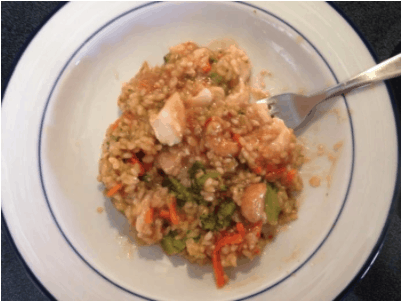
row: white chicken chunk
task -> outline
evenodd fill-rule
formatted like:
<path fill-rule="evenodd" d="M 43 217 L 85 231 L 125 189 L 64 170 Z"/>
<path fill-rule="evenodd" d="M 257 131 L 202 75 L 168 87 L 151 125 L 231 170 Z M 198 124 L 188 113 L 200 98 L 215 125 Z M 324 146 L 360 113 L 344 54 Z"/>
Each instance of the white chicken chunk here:
<path fill-rule="evenodd" d="M 262 124 L 270 123 L 272 122 L 272 118 L 269 110 L 267 104 L 263 103 L 255 103 L 250 105 L 253 108 Z"/>
<path fill-rule="evenodd" d="M 159 165 L 166 174 L 174 176 L 177 176 L 183 167 L 181 163 L 182 161 L 182 157 L 180 153 L 176 151 L 174 152 L 161 152 L 157 158 L 157 161 Z"/>
<path fill-rule="evenodd" d="M 211 92 L 213 101 L 223 100 L 225 97 L 225 93 L 223 89 L 224 88 L 213 86 L 208 88 L 210 91 Z"/>
<path fill-rule="evenodd" d="M 264 210 L 264 199 L 267 189 L 266 184 L 262 183 L 256 184 L 250 184 L 245 190 L 242 197 L 241 208 L 241 213 L 246 219 L 252 223 L 255 223 L 261 220 L 265 223 L 266 217 Z"/>
<path fill-rule="evenodd" d="M 241 80 L 240 80 L 239 84 L 235 89 L 234 93 L 229 95 L 226 99 L 227 102 L 230 103 L 235 103 L 239 104 L 244 103 L 248 103 L 250 98 L 250 93 L 248 88 L 245 83 Z"/>
<path fill-rule="evenodd" d="M 170 146 L 180 143 L 182 139 L 186 121 L 185 116 L 185 108 L 179 94 L 176 92 L 167 100 L 164 106 L 161 111 L 157 114 L 150 117 L 150 122 L 153 129 L 156 137 L 162 144 L 166 144 Z"/>
<path fill-rule="evenodd" d="M 204 88 L 195 96 L 191 98 L 187 101 L 188 104 L 194 106 L 208 106 L 212 101 L 213 97 L 211 92 L 208 88 Z"/>

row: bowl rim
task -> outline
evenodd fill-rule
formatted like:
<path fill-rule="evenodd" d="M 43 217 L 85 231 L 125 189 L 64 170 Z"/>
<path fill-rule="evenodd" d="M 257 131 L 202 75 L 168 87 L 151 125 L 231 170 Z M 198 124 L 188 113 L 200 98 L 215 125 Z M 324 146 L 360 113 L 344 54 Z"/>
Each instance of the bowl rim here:
<path fill-rule="evenodd" d="M 390 214 L 394 211 L 397 199 L 400 192 L 400 181 L 401 177 L 400 172 L 401 167 L 400 156 L 401 135 L 396 106 L 395 98 L 391 90 L 388 82 L 385 82 L 388 93 L 392 106 L 397 135 L 397 154 L 398 156 L 396 181 L 394 188 L 391 205 L 387 216 L 385 224 L 377 241 L 366 261 L 351 281 L 338 295 L 335 300 L 341 299 L 352 290 L 357 283 L 362 280 L 376 259 L 383 246 L 386 234 L 390 224 Z M 29 277 L 45 296 L 52 300 L 56 300 L 54 297 L 39 280 L 32 270 L 28 266 L 18 249 L 11 234 L 7 224 L 6 219 L 2 210 L 1 215 L 2 224 L 4 227 L 6 236 L 16 254 L 26 271 Z M 1 92 L 2 100 L 7 88 L 9 82 L 21 57 L 36 35 L 42 28 L 66 3 L 60 3 L 42 22 L 39 26 L 34 29 L 14 58 L 11 69 Z M 364 36 L 354 23 L 337 7 L 335 3 L 327 2 L 353 29 L 357 33 L 376 63 L 378 63 L 378 58 L 373 49 Z M 114 18 L 102 26 L 77 48 L 65 65 L 66 68 L 70 61 L 87 42 L 103 29 L 116 20 L 134 11 L 159 2 L 151 2 L 135 7 Z M 240 1 L 239 3 L 258 9 L 276 18 L 303 36 L 298 30 L 274 14 L 252 4 Z M 242 300 L 250 298 L 262 293 L 272 287 L 271 286 L 256 293 L 241 299 Z M 47 107 L 52 94 L 51 93 L 44 109 L 41 125 L 42 126 Z M 57 220 L 55 220 L 58 227 L 64 237 L 73 249 L 75 250 L 58 225 Z M 129 291 L 132 295 L 148 300 L 148 298 Z M 323 59 L 328 66 L 335 79 L 337 79 L 325 59 Z M 285 281 L 286 277 L 273 285 Z M 330 231 L 324 240 L 317 249 L 319 249 L 322 244 L 330 233 Z M 64 67 L 59 74 L 60 77 L 65 69 Z M 55 81 L 52 91 L 57 84 L 58 80 Z M 335 221 L 339 218 L 343 205 Z M 117 284 L 118 287 L 126 291 L 126 289 Z M 94 268 L 89 264 L 80 256 L 93 270 Z M 42 188 L 44 189 L 43 180 L 41 179 Z M 316 249 L 306 261 L 317 251 Z M 304 265 L 306 263 L 302 263 L 297 269 Z M 104 276 L 94 269 L 102 277 Z M 353 162 L 352 167 L 351 173 L 353 173 Z M 350 182 L 347 189 L 349 191 Z M 314 49 L 313 44 L 309 43 Z M 320 56 L 322 55 L 315 49 Z M 352 132 L 353 134 L 353 127 L 351 127 Z M 45 197 L 48 203 L 47 196 Z M 347 191 L 345 198 L 347 198 Z"/>

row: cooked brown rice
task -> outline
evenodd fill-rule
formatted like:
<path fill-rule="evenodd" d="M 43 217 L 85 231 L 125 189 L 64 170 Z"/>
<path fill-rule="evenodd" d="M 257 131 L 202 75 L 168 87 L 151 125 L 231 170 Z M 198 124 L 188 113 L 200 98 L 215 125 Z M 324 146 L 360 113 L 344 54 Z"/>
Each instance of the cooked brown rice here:
<path fill-rule="evenodd" d="M 171 47 L 163 65 L 151 67 L 145 62 L 136 76 L 123 85 L 117 104 L 123 113 L 107 130 L 100 159 L 98 180 L 104 184 L 106 195 L 110 197 L 115 207 L 122 212 L 135 229 L 139 240 L 146 244 L 160 243 L 168 254 L 179 254 L 185 256 L 192 262 L 203 264 L 213 261 L 218 288 L 228 280 L 221 267 L 236 266 L 239 258 L 243 256 L 252 259 L 260 253 L 262 248 L 277 235 L 278 227 L 297 218 L 298 208 L 294 193 L 302 189 L 302 183 L 297 171 L 303 162 L 302 146 L 298 144 L 292 130 L 287 128 L 282 120 L 270 116 L 266 105 L 250 103 L 250 93 L 256 94 L 255 89 L 250 87 L 251 64 L 245 52 L 233 45 L 227 48 L 214 51 L 191 42 L 187 42 Z"/>

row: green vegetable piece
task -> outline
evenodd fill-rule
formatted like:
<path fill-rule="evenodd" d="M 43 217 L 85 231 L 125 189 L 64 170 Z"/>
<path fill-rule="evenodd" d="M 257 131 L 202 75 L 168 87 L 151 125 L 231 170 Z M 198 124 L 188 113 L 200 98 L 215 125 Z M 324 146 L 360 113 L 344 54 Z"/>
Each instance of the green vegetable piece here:
<path fill-rule="evenodd" d="M 271 224 L 276 224 L 278 220 L 279 213 L 281 212 L 281 208 L 279 202 L 277 193 L 277 189 L 273 188 L 270 184 L 267 184 L 267 189 L 265 197 L 265 212 L 267 217 L 267 221 Z"/>
<path fill-rule="evenodd" d="M 174 245 L 173 246 L 174 240 L 174 238 L 170 236 L 166 236 L 162 239 L 161 244 L 161 245 L 163 249 L 168 255 L 172 255 L 178 253 Z"/>
<path fill-rule="evenodd" d="M 147 183 L 149 183 L 151 180 L 151 176 L 148 174 L 144 174 L 146 175 L 142 176 L 142 181 L 143 181 Z"/>
<path fill-rule="evenodd" d="M 213 214 L 205 214 L 200 216 L 202 228 L 205 230 L 215 230 L 216 222 L 216 220 Z"/>
<path fill-rule="evenodd" d="M 193 240 L 197 243 L 198 243 L 201 237 L 199 234 L 198 236 L 193 238 Z"/>
<path fill-rule="evenodd" d="M 164 62 L 167 63 L 168 63 L 168 62 L 170 59 L 171 54 L 169 52 L 168 54 L 164 56 Z"/>
<path fill-rule="evenodd" d="M 213 72 L 209 74 L 209 76 L 213 82 L 214 83 L 218 85 L 219 84 L 223 81 L 223 77 L 218 74 L 214 72 Z"/>
<path fill-rule="evenodd" d="M 208 178 L 216 178 L 221 177 L 221 174 L 219 172 L 213 171 L 208 173 L 207 173 L 196 179 L 198 186 L 202 188 L 203 187 L 205 183 Z"/>
<path fill-rule="evenodd" d="M 236 204 L 232 201 L 226 201 L 220 205 L 218 212 L 218 216 L 220 219 L 229 218 L 227 217 L 231 218 L 231 217 L 235 211 L 236 207 Z"/>
<path fill-rule="evenodd" d="M 173 192 L 177 200 L 180 200 L 184 202 L 191 201 L 189 202 L 194 202 L 194 199 L 192 193 L 183 185 L 177 180 L 171 177 L 167 177 L 162 181 L 162 186 L 167 187 L 168 187 L 171 192 Z M 178 202 L 179 206 L 182 204 Z"/>
<path fill-rule="evenodd" d="M 210 57 L 209 60 L 210 64 L 212 64 L 218 62 L 218 60 L 216 58 L 212 57 Z"/>
<path fill-rule="evenodd" d="M 232 222 L 231 218 L 224 218 L 226 219 L 218 220 L 217 224 L 217 228 L 219 229 L 226 228 L 230 226 Z"/>
<path fill-rule="evenodd" d="M 236 208 L 236 204 L 232 200 L 228 199 L 220 205 L 217 214 L 212 213 L 203 215 L 200 217 L 201 221 L 202 228 L 205 230 L 209 230 L 216 231 L 230 226 L 232 222 L 232 216 Z"/>
<path fill-rule="evenodd" d="M 180 239 L 182 240 L 175 240 L 173 241 L 173 245 L 177 251 L 178 253 L 184 250 L 186 246 L 185 239 Z"/>
<path fill-rule="evenodd" d="M 179 253 L 184 250 L 186 246 L 185 241 L 185 239 L 179 240 L 178 240 L 174 238 L 177 234 L 177 232 L 176 231 L 172 231 L 162 239 L 161 244 L 162 247 L 165 252 L 169 255 L 171 255 Z"/>
<path fill-rule="evenodd" d="M 226 192 L 228 189 L 229 188 L 225 185 L 221 185 L 220 188 L 221 191 Z"/>
<path fill-rule="evenodd" d="M 191 179 L 195 179 L 196 174 L 201 170 L 205 171 L 206 170 L 203 163 L 199 161 L 196 161 L 191 167 L 188 172 Z"/>

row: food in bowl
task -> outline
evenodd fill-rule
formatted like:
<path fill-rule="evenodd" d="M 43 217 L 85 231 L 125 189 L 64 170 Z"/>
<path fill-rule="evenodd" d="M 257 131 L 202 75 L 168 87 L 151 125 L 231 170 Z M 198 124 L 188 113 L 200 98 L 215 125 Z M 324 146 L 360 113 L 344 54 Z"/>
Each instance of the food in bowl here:
<path fill-rule="evenodd" d="M 262 93 L 250 86 L 251 64 L 245 52 L 234 45 L 215 50 L 199 46 L 192 42 L 186 42 L 170 48 L 170 52 L 164 58 L 164 64 L 152 68 L 145 62 L 135 77 L 123 86 L 117 103 L 123 114 L 107 129 L 100 160 L 98 180 L 104 184 L 106 197 L 110 197 L 115 207 L 122 212 L 135 229 L 138 241 L 146 245 L 159 244 L 168 255 L 179 254 L 198 264 L 212 263 L 218 288 L 223 287 L 228 280 L 223 268 L 237 265 L 238 258 L 245 257 L 251 260 L 260 254 L 265 245 L 274 239 L 281 226 L 297 218 L 298 206 L 295 194 L 303 188 L 298 171 L 303 162 L 302 145 L 298 143 L 292 130 L 286 127 L 282 120 L 271 116 L 267 106 L 250 102 L 251 97 Z"/>

